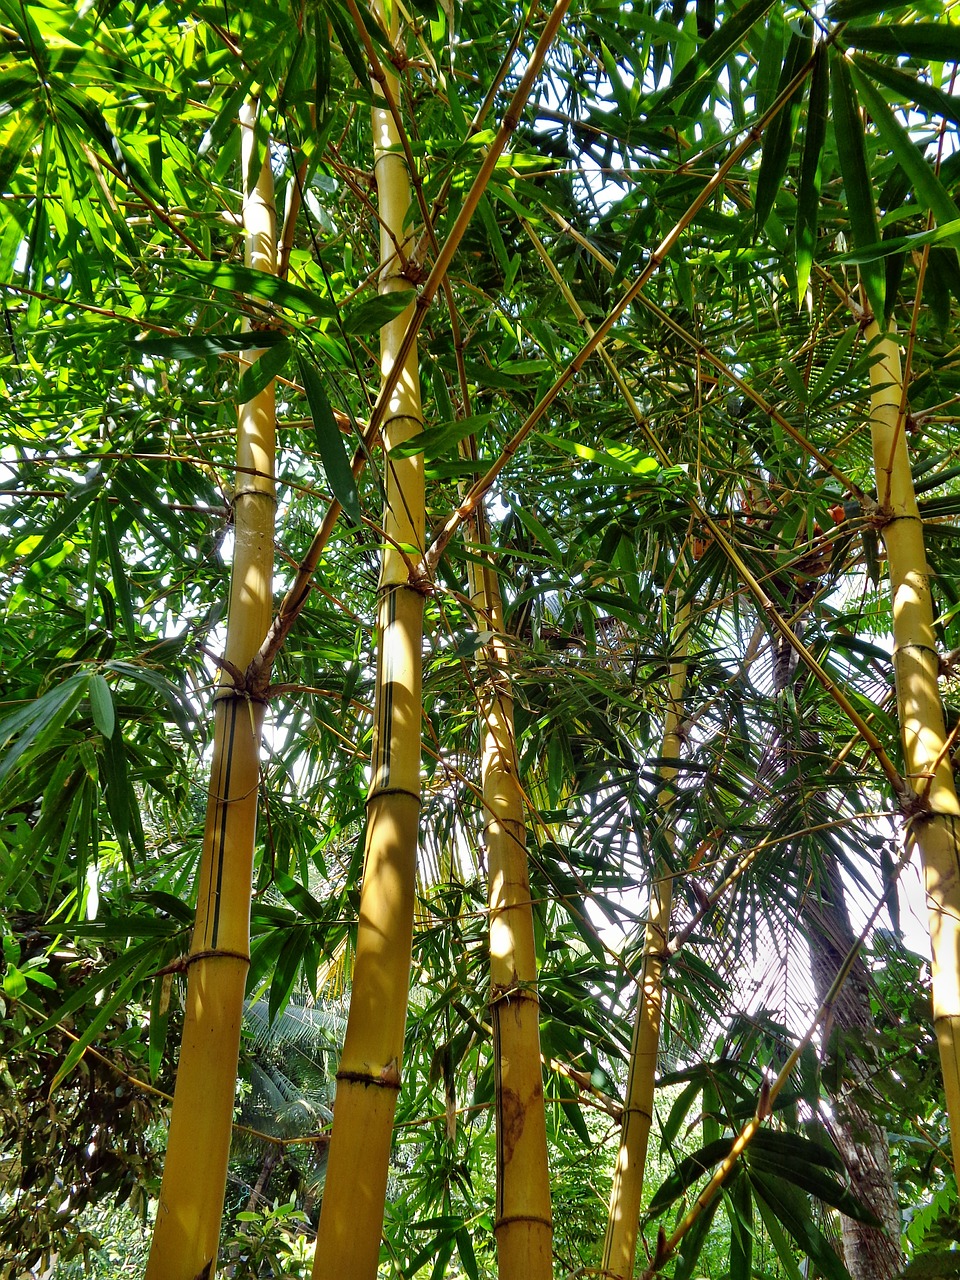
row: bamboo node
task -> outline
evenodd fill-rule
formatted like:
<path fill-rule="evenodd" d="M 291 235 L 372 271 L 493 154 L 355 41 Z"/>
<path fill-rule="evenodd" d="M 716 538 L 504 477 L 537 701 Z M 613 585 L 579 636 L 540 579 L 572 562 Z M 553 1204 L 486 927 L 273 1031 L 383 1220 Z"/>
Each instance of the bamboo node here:
<path fill-rule="evenodd" d="M 394 1057 L 376 1076 L 367 1072 L 343 1070 L 338 1071 L 336 1078 L 338 1083 L 354 1083 L 399 1091 L 401 1084 L 398 1060 Z"/>
<path fill-rule="evenodd" d="M 552 1232 L 552 1219 L 533 1215 L 513 1215 L 499 1218 L 493 1228 L 494 1234 L 502 1228 L 517 1223 L 528 1223 L 543 1226 Z"/>
<path fill-rule="evenodd" d="M 186 974 L 192 964 L 203 959 L 216 958 L 227 958 L 238 959 L 249 965 L 250 959 L 248 954 L 227 949 L 214 948 L 194 952 L 176 958 L 167 965 L 157 970 L 150 976 L 154 977 L 175 974 Z"/>

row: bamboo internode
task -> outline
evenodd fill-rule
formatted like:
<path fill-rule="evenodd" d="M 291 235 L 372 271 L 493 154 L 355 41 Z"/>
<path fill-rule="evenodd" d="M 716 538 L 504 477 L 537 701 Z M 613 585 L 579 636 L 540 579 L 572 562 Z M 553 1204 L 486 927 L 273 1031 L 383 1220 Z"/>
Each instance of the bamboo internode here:
<path fill-rule="evenodd" d="M 673 896 L 673 873 L 661 858 L 651 892 L 644 939 L 642 967 L 638 982 L 637 1004 L 620 1139 L 614 1173 L 602 1267 L 605 1275 L 621 1280 L 633 1276 L 645 1164 L 653 1111 L 663 995 L 662 973 L 667 953 Z M 683 717 L 683 700 L 686 683 L 690 606 L 686 599 L 677 611 L 675 656 L 671 664 L 659 772 L 662 787 L 660 805 L 663 839 L 672 856 L 675 851 L 671 784 L 679 773 L 676 763 L 681 753 L 680 727 Z"/>
<path fill-rule="evenodd" d="M 929 570 L 924 549 L 922 522 L 915 495 L 905 435 L 905 405 L 899 346 L 892 328 L 882 332 L 875 321 L 865 331 L 871 353 L 871 429 L 881 530 L 888 558 L 892 600 L 896 689 L 907 782 L 916 797 L 909 815 L 908 836 L 921 854 L 931 933 L 933 1016 L 940 1052 L 955 1164 L 960 1150 L 960 820 L 960 812 L 938 684 L 938 661 Z"/>
<path fill-rule="evenodd" d="M 334 1120 L 313 1272 L 314 1280 L 373 1280 L 377 1273 L 394 1113 L 399 1089 L 411 956 L 420 800 L 421 651 L 424 597 L 420 583 L 412 579 L 411 567 L 421 560 L 424 546 L 424 496 L 422 456 L 392 459 L 388 451 L 423 430 L 416 342 L 400 350 L 413 313 L 412 305 L 381 329 L 381 375 L 392 384 L 382 429 L 386 462 L 384 532 L 377 624 L 378 659 L 372 770 L 356 950 L 348 1025 L 339 1069 Z M 396 121 L 380 88 L 373 116 L 374 160 L 380 215 L 380 294 L 410 289 L 404 274 L 410 185 Z M 390 100 L 397 101 L 397 78 L 385 72 Z"/>
<path fill-rule="evenodd" d="M 188 976 L 183 1031 L 165 1166 L 146 1280 L 195 1280 L 215 1274 L 233 1117 L 240 1030 L 249 957 L 250 906 L 259 783 L 260 742 L 265 706 L 247 695 L 233 673 L 246 671 L 271 622 L 275 504 L 275 403 L 273 382 L 239 410 L 237 434 L 237 487 L 234 500 L 235 539 L 225 653 L 214 711 L 214 741 L 194 934 L 186 963 Z M 275 275 L 276 233 L 272 175 L 268 154 L 244 203 L 247 265 Z M 241 113 L 243 173 L 255 167 L 254 106 L 246 106 Z M 261 353 L 251 349 L 244 358 L 251 363 Z"/>

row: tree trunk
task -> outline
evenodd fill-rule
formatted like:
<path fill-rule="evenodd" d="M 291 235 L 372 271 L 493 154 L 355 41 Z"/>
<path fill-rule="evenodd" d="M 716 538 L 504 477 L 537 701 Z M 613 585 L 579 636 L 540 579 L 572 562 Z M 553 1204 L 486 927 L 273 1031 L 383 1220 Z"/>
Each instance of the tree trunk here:
<path fill-rule="evenodd" d="M 844 1260 L 853 1280 L 891 1280 L 902 1271 L 903 1257 L 900 1247 L 901 1219 L 893 1180 L 886 1132 L 858 1099 L 858 1093 L 870 1089 L 870 1067 L 862 1053 L 863 1040 L 873 1026 L 869 997 L 869 977 L 858 955 L 830 1008 L 826 1025 L 834 1028 L 850 1085 L 845 1089 L 841 1083 L 831 1099 L 835 1119 L 829 1127 L 847 1169 L 852 1192 L 883 1224 L 882 1229 L 841 1216 Z M 836 976 L 857 940 L 848 917 L 840 869 L 832 853 L 824 857 L 818 897 L 809 899 L 802 914 L 810 940 L 811 968 L 818 1005 L 825 1002 Z"/>
<path fill-rule="evenodd" d="M 931 932 L 933 1018 L 940 1051 L 955 1170 L 960 1150 L 960 812 L 938 684 L 939 662 L 921 516 L 917 506 L 905 437 L 905 408 L 899 346 L 892 330 L 882 332 L 875 320 L 865 330 L 874 358 L 871 368 L 871 432 L 881 528 L 888 559 L 892 594 L 894 654 L 899 721 L 908 784 L 914 795 L 901 798 L 908 815 L 907 837 L 919 849 L 924 875 Z"/>
<path fill-rule="evenodd" d="M 272 384 L 240 409 L 238 425 L 237 480 L 234 502 L 234 554 L 224 664 L 215 703 L 214 742 L 194 934 L 186 964 L 188 976 L 184 1025 L 162 1184 L 146 1280 L 199 1280 L 214 1277 L 231 1137 L 242 1009 L 249 958 L 249 920 L 259 781 L 259 757 L 264 705 L 246 694 L 242 675 L 258 650 L 271 621 L 275 505 L 274 467 L 275 439 L 274 388 Z M 275 274 L 276 238 L 272 175 L 268 155 L 244 204 L 247 265 Z M 245 107 L 241 117 L 244 184 L 253 162 L 255 107 Z M 251 349 L 244 358 L 251 362 L 261 353 Z"/>
<path fill-rule="evenodd" d="M 666 954 L 672 906 L 672 871 L 661 858 L 656 869 L 645 930 L 641 973 L 638 982 L 637 1009 L 627 1082 L 619 1148 L 615 1167 L 602 1265 L 603 1274 L 616 1280 L 627 1280 L 633 1274 L 646 1155 L 652 1121 L 662 1005 L 662 972 Z M 675 655 L 671 664 L 659 774 L 662 785 L 659 802 L 663 839 L 672 855 L 676 850 L 671 810 L 674 794 L 670 785 L 679 772 L 676 764 L 681 752 L 680 726 L 683 716 L 683 699 L 686 682 L 690 608 L 688 599 L 677 610 Z"/>
<path fill-rule="evenodd" d="M 377 618 L 378 658 L 372 773 L 354 972 L 348 1022 L 339 1070 L 334 1120 L 313 1272 L 314 1280 L 373 1280 L 377 1273 L 394 1115 L 399 1088 L 411 956 L 420 799 L 422 589 L 411 577 L 411 564 L 420 560 L 424 546 L 424 500 L 422 455 L 392 460 L 388 450 L 423 430 L 416 346 L 414 341 L 386 411 L 383 427 L 385 483 L 384 543 Z M 396 121 L 379 89 L 380 103 L 373 111 L 374 161 L 380 217 L 380 294 L 410 288 L 402 274 L 410 189 Z M 391 373 L 413 310 L 412 304 L 381 330 L 381 373 Z M 394 103 L 400 98 L 396 76 L 386 73 Z M 391 31 L 395 37 L 397 13 L 393 7 Z"/>

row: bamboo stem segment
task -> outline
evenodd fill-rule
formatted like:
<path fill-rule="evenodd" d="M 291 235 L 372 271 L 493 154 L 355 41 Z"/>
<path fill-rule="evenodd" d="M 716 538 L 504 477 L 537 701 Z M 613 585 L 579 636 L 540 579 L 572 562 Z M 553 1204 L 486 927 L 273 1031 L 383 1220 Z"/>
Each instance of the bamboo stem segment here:
<path fill-rule="evenodd" d="M 651 891 L 638 986 L 637 1005 L 621 1129 L 620 1145 L 616 1161 L 601 1272 L 615 1280 L 626 1280 L 633 1275 L 646 1155 L 652 1121 L 663 995 L 662 972 L 667 956 L 673 896 L 673 874 L 661 857 Z M 663 787 L 658 805 L 663 822 L 662 837 L 671 854 L 676 850 L 671 809 L 674 796 L 670 785 L 677 776 L 681 745 L 680 729 L 688 667 L 690 603 L 685 599 L 677 612 L 675 654 L 670 669 L 659 775 Z"/>
<path fill-rule="evenodd" d="M 232 1126 L 241 1018 L 249 956 L 249 920 L 259 781 L 259 757 L 264 705 L 249 698 L 228 672 L 243 671 L 256 653 L 271 621 L 275 506 L 275 403 L 273 382 L 238 411 L 237 486 L 234 502 L 235 539 L 224 663 L 214 709 L 214 742 L 195 925 L 190 951 L 183 1035 L 158 1212 L 146 1274 L 147 1280 L 212 1280 L 215 1270 Z M 267 154 L 244 201 L 247 265 L 275 275 L 276 237 L 272 174 Z M 254 106 L 246 105 L 241 112 L 243 173 L 255 169 Z M 243 358 L 252 363 L 261 352 L 251 349 Z"/>
<path fill-rule="evenodd" d="M 339 1070 L 334 1119 L 313 1271 L 314 1280 L 373 1280 L 377 1273 L 394 1114 L 398 1095 L 411 957 L 420 797 L 421 653 L 424 596 L 420 582 L 411 580 L 410 563 L 419 564 L 424 548 L 424 493 L 422 455 L 392 460 L 389 450 L 423 430 L 416 343 L 401 354 L 401 343 L 414 315 L 412 304 L 381 330 L 381 378 L 392 385 L 383 423 L 386 474 L 383 548 L 377 623 L 378 659 L 372 772 L 356 952 L 348 1023 Z M 374 87 L 379 100 L 373 111 L 374 162 L 380 213 L 380 293 L 391 293 L 411 287 L 402 276 L 410 186 L 395 119 L 379 87 Z M 398 99 L 396 76 L 385 72 L 394 102 Z M 392 37 L 396 36 L 396 7 L 392 9 Z"/>
<path fill-rule="evenodd" d="M 874 357 L 871 367 L 871 432 L 882 533 L 888 559 L 893 607 L 894 661 L 901 735 L 907 779 L 917 797 L 915 812 L 910 817 L 908 835 L 921 854 L 931 932 L 933 1017 L 940 1052 L 955 1167 L 960 1156 L 960 812 L 938 684 L 938 660 L 929 570 L 925 555 L 922 522 L 916 500 L 905 436 L 903 384 L 899 346 L 892 328 L 881 331 L 875 320 L 867 327 L 866 336 Z"/>
<path fill-rule="evenodd" d="M 505 642 L 499 586 L 491 566 L 473 561 L 469 564 L 473 601 L 482 622 L 494 634 L 483 650 L 487 677 L 483 692 L 481 763 L 489 885 L 490 958 L 497 1145 L 496 1215 L 494 1224 L 500 1280 L 549 1280 L 552 1275 L 552 1220 L 539 1030 L 539 1009 L 533 915 L 526 850 L 526 825 L 515 737 L 513 703 L 509 683 L 509 651 Z M 479 507 L 473 523 L 479 548 L 489 544 L 485 514 Z"/>

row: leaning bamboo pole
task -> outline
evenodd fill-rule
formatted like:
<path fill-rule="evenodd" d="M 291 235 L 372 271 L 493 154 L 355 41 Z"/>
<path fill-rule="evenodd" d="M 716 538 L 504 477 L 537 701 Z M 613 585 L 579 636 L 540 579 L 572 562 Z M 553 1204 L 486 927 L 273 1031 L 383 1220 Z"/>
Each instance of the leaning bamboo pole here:
<path fill-rule="evenodd" d="M 663 996 L 662 972 L 667 956 L 673 897 L 673 873 L 664 857 L 658 859 L 645 928 L 641 970 L 638 980 L 637 1003 L 618 1153 L 615 1165 L 601 1273 L 613 1280 L 626 1280 L 633 1275 L 647 1147 L 652 1122 Z M 671 785 L 678 775 L 684 695 L 688 669 L 690 602 L 686 596 L 678 605 L 675 628 L 674 655 L 670 666 L 659 772 L 661 787 L 658 806 L 662 839 L 672 858 L 676 846 L 672 808 L 676 796 Z"/>
<path fill-rule="evenodd" d="M 499 584 L 493 566 L 485 559 L 490 537 L 482 505 L 472 519 L 476 557 L 469 564 L 472 600 L 480 623 L 493 634 L 483 650 L 485 678 L 481 696 L 482 737 L 481 762 L 485 844 L 487 853 L 491 984 L 497 1150 L 495 1235 L 500 1280 L 549 1280 L 552 1275 L 552 1219 L 539 1029 L 539 1008 L 533 914 L 526 849 L 526 825 L 515 738 L 513 700 L 510 690 L 510 652 L 505 639 Z"/>
<path fill-rule="evenodd" d="M 933 1017 L 940 1052 L 955 1168 L 960 1157 L 960 812 L 938 683 L 939 665 L 929 571 L 925 554 L 922 521 L 916 500 L 906 441 L 906 406 L 899 346 L 893 327 L 882 330 L 874 319 L 865 330 L 871 353 L 871 431 L 879 510 L 878 516 L 888 560 L 892 600 L 895 675 L 900 728 L 907 780 L 917 799 L 908 802 L 908 838 L 920 852 L 927 898 L 931 938 Z"/>
<path fill-rule="evenodd" d="M 234 548 L 225 650 L 214 707 L 214 740 L 195 923 L 190 952 L 184 960 L 187 988 L 182 1039 L 164 1170 L 146 1280 L 212 1280 L 215 1270 L 232 1126 L 241 1018 L 249 958 L 249 923 L 264 704 L 245 691 L 243 673 L 256 653 L 271 623 L 275 508 L 275 399 L 273 382 L 239 410 L 237 434 L 237 480 L 234 498 Z M 255 164 L 254 105 L 241 111 L 241 147 L 245 194 L 243 213 L 246 265 L 271 274 L 276 272 L 276 228 L 272 174 L 267 153 L 252 189 L 247 189 L 248 173 Z M 243 358 L 252 363 L 261 353 L 253 348 Z"/>
<path fill-rule="evenodd" d="M 399 1087 L 411 954 L 420 799 L 422 585 L 412 568 L 423 558 L 425 524 L 422 455 L 390 459 L 388 451 L 423 430 L 416 343 L 411 344 L 397 373 L 398 352 L 414 313 L 412 305 L 381 329 L 381 377 L 395 381 L 381 426 L 386 460 L 384 534 L 377 621 L 378 657 L 372 771 L 356 951 L 348 1024 L 338 1073 L 334 1123 L 313 1268 L 313 1280 L 373 1280 L 377 1273 L 393 1122 Z M 374 161 L 380 216 L 380 293 L 385 294 L 411 287 L 402 276 L 410 186 L 397 123 L 379 86 L 373 113 Z M 386 82 L 394 102 L 399 100 L 397 77 L 385 69 Z M 396 37 L 397 6 L 391 6 L 391 39 Z"/>

